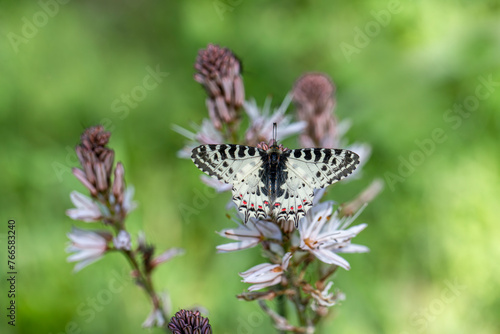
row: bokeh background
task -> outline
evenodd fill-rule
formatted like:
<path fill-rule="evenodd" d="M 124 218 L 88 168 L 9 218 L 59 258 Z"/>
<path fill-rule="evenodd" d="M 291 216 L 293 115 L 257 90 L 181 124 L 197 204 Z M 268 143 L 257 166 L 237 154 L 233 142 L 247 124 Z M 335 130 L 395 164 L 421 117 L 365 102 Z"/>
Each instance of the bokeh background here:
<path fill-rule="evenodd" d="M 498 206 L 500 198 L 500 66 L 500 6 L 498 1 L 243 1 L 65 1 L 2 2 L 0 18 L 0 134 L 0 153 L 1 269 L 5 278 L 7 220 L 13 218 L 17 224 L 17 316 L 15 328 L 7 325 L 5 316 L 7 285 L 2 277 L 0 296 L 1 333 L 121 333 L 162 332 L 140 328 L 151 308 L 143 293 L 128 279 L 125 259 L 115 253 L 73 275 L 64 251 L 71 226 L 94 227 L 70 220 L 63 212 L 72 206 L 68 196 L 71 190 L 85 191 L 68 170 L 77 164 L 73 150 L 83 129 L 102 122 L 112 133 L 110 145 L 125 166 L 127 183 L 135 185 L 138 208 L 126 222 L 133 233 L 143 230 L 159 250 L 174 246 L 186 248 L 187 254 L 161 266 L 154 277 L 157 288 L 170 291 L 174 310 L 201 305 L 209 310 L 214 333 L 275 333 L 256 303 L 239 301 L 234 297 L 247 287 L 236 274 L 262 262 L 258 249 L 219 255 L 215 253 L 215 246 L 226 241 L 213 232 L 231 226 L 224 208 L 230 194 L 212 195 L 196 214 L 183 216 L 180 206 L 195 205 L 196 195 L 209 190 L 198 180 L 200 173 L 190 161 L 176 158 L 185 140 L 170 128 L 174 124 L 186 127 L 207 117 L 204 91 L 193 79 L 193 64 L 198 51 L 210 42 L 231 48 L 243 61 L 246 96 L 255 98 L 260 106 L 269 95 L 277 106 L 301 74 L 310 70 L 328 73 L 337 85 L 337 117 L 353 121 L 348 139 L 371 143 L 374 154 L 364 169 L 364 178 L 333 188 L 327 198 L 345 202 L 379 176 L 387 183 L 384 191 L 357 219 L 370 225 L 356 240 L 370 247 L 371 253 L 346 255 L 353 269 L 337 271 L 334 284 L 348 296 L 321 330 L 325 333 L 500 333 L 500 259 Z M 121 96 L 142 85 L 150 67 L 169 74 L 134 107 L 124 107 Z"/>

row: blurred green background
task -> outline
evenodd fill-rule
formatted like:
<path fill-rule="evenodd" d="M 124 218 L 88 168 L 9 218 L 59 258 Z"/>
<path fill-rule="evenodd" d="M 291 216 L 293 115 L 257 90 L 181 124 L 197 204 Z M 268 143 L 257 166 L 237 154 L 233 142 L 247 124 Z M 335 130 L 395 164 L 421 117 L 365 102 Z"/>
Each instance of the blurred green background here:
<path fill-rule="evenodd" d="M 46 0 L 38 2 L 2 2 L 0 25 L 0 119 L 2 172 L 0 176 L 2 225 L 0 232 L 2 273 L 5 278 L 7 219 L 14 218 L 17 224 L 17 327 L 7 326 L 5 315 L 7 287 L 3 277 L 0 294 L 1 333 L 142 333 L 141 324 L 151 310 L 146 297 L 127 277 L 125 258 L 113 253 L 74 275 L 64 251 L 71 226 L 94 227 L 70 220 L 64 213 L 71 206 L 69 191 L 84 189 L 68 170 L 77 164 L 73 150 L 84 128 L 102 122 L 112 133 L 110 145 L 116 152 L 116 160 L 124 162 L 127 182 L 134 185 L 139 206 L 126 223 L 134 234 L 142 229 L 158 248 L 185 247 L 187 254 L 161 266 L 154 277 L 157 288 L 170 291 L 174 310 L 200 305 L 208 309 L 215 334 L 275 333 L 256 303 L 239 301 L 234 297 L 247 287 L 236 274 L 262 262 L 258 249 L 229 254 L 215 255 L 215 246 L 226 241 L 213 232 L 233 225 L 224 215 L 228 194 L 213 196 L 196 216 L 182 217 L 180 204 L 194 205 L 195 195 L 208 189 L 198 180 L 200 173 L 190 161 L 175 157 L 185 140 L 171 129 L 172 123 L 185 127 L 206 117 L 204 90 L 192 79 L 197 51 L 212 42 L 230 48 L 243 60 L 246 97 L 255 97 L 260 106 L 269 95 L 277 106 L 301 74 L 308 71 L 327 72 L 337 84 L 337 117 L 352 119 L 349 140 L 371 143 L 374 154 L 364 169 L 364 178 L 334 188 L 327 197 L 341 202 L 351 198 L 377 176 L 387 181 L 385 190 L 356 221 L 370 224 L 355 240 L 371 248 L 371 253 L 346 255 L 353 269 L 337 271 L 334 284 L 348 296 L 322 328 L 322 333 L 500 333 L 500 259 L 498 206 L 500 197 L 500 66 L 500 6 L 498 1 L 242 1 L 72 1 L 65 4 Z M 133 108 L 124 108 L 119 98 L 141 85 L 150 67 L 169 74 Z M 110 294 L 110 283 L 120 287 L 120 292 Z"/>

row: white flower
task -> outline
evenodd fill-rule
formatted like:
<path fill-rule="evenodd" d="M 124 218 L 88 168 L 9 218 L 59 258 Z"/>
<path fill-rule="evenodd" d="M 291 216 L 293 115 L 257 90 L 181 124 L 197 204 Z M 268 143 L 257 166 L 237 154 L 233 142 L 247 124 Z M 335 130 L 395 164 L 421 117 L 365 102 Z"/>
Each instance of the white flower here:
<path fill-rule="evenodd" d="M 124 197 L 122 206 L 125 211 L 126 215 L 132 211 L 137 207 L 137 202 L 133 201 L 133 197 L 135 192 L 135 188 L 131 185 L 126 188 L 126 189 L 124 193 Z"/>
<path fill-rule="evenodd" d="M 165 320 L 160 310 L 156 309 L 155 309 L 151 311 L 146 320 L 143 322 L 142 327 L 145 328 L 159 327 L 163 327 Z"/>
<path fill-rule="evenodd" d="M 330 288 L 333 286 L 333 282 L 330 281 L 324 288 L 322 291 L 318 290 L 313 290 L 311 293 L 313 300 L 311 307 L 315 312 L 319 306 L 330 307 L 336 304 L 338 300 L 345 300 L 345 295 L 341 293 L 334 294 L 329 292 Z"/>
<path fill-rule="evenodd" d="M 248 288 L 249 291 L 258 290 L 267 287 L 275 285 L 281 282 L 282 276 L 284 272 L 288 267 L 289 261 L 292 256 L 293 255 L 289 252 L 284 255 L 281 264 L 269 264 L 271 263 L 260 264 L 244 272 L 239 274 L 243 278 L 242 282 L 254 284 Z"/>
<path fill-rule="evenodd" d="M 143 328 L 162 327 L 165 323 L 166 319 L 164 318 L 162 313 L 160 309 L 154 308 L 150 313 L 147 318 L 142 325 Z M 158 296 L 160 300 L 164 310 L 163 314 L 169 314 L 171 309 L 171 301 L 169 295 L 166 293 L 159 293 Z"/>
<path fill-rule="evenodd" d="M 238 227 L 234 229 L 225 229 L 217 233 L 222 236 L 237 241 L 236 242 L 220 245 L 216 247 L 218 252 L 222 253 L 240 250 L 250 248 L 256 246 L 262 241 L 267 239 L 282 240 L 282 234 L 280 228 L 275 224 L 271 222 L 258 220 L 254 218 L 250 218 L 246 225 L 243 225 L 235 221 L 238 225 Z"/>
<path fill-rule="evenodd" d="M 154 267 L 160 264 L 168 261 L 174 257 L 177 256 L 182 255 L 185 253 L 184 249 L 180 248 L 170 248 L 154 258 L 151 262 L 151 266 Z"/>
<path fill-rule="evenodd" d="M 271 99 L 267 98 L 261 112 L 254 100 L 244 103 L 244 108 L 250 119 L 250 125 L 246 132 L 245 137 L 246 143 L 249 145 L 256 145 L 262 141 L 268 142 L 272 139 L 273 129 L 273 123 L 278 123 L 278 136 L 277 140 L 282 140 L 287 137 L 299 133 L 306 128 L 307 123 L 302 121 L 291 123 L 291 117 L 284 115 L 292 99 L 291 94 L 288 94 L 279 108 L 274 110 L 271 115 Z"/>
<path fill-rule="evenodd" d="M 309 252 L 316 256 L 319 260 L 325 263 L 337 265 L 347 270 L 350 269 L 349 263 L 336 253 L 343 253 L 366 252 L 370 250 L 367 247 L 359 245 L 351 244 L 351 239 L 364 229 L 368 225 L 362 224 L 351 227 L 349 226 L 361 212 L 362 208 L 354 216 L 338 218 L 338 210 L 332 216 L 332 210 L 333 202 L 329 201 L 314 206 L 309 210 L 299 225 L 300 241 L 300 248 Z"/>
<path fill-rule="evenodd" d="M 113 238 L 113 243 L 116 249 L 120 249 L 129 250 L 131 249 L 131 238 L 129 234 L 129 233 L 124 230 L 120 230 L 117 236 Z"/>
<path fill-rule="evenodd" d="M 66 249 L 67 252 L 75 252 L 67 258 L 67 262 L 80 262 L 75 265 L 74 272 L 78 271 L 101 258 L 108 248 L 107 243 L 113 237 L 108 231 L 94 231 L 84 230 L 73 227 L 71 232 L 67 234 L 72 243 Z"/>
<path fill-rule="evenodd" d="M 66 213 L 69 217 L 75 220 L 80 220 L 86 222 L 92 222 L 100 220 L 102 216 L 100 209 L 97 203 L 90 198 L 76 191 L 71 191 L 70 198 L 72 202 L 77 208 L 67 210 Z"/>
<path fill-rule="evenodd" d="M 203 119 L 201 127 L 193 123 L 191 126 L 197 132 L 192 132 L 177 125 L 173 125 L 172 129 L 178 133 L 184 136 L 190 140 L 184 148 L 177 153 L 177 157 L 189 159 L 191 157 L 191 153 L 192 149 L 200 145 L 205 144 L 220 144 L 224 142 L 224 139 L 221 133 L 216 129 L 211 121 L 207 119 Z"/>
<path fill-rule="evenodd" d="M 327 188 L 325 186 L 324 188 L 316 189 L 314 189 L 314 192 L 313 205 L 315 205 L 319 204 L 320 199 L 323 197 L 326 192 Z"/>

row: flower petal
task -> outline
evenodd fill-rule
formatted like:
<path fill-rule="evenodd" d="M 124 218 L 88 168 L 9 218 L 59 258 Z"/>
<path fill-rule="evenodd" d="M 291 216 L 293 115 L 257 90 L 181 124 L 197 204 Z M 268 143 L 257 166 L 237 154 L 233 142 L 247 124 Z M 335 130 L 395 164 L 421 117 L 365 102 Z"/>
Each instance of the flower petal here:
<path fill-rule="evenodd" d="M 331 250 L 321 249 L 315 249 L 311 251 L 320 261 L 321 261 L 328 264 L 334 264 L 339 266 L 349 271 L 350 267 L 350 266 L 348 262 L 344 259 Z"/>
<path fill-rule="evenodd" d="M 168 261 L 174 257 L 185 254 L 185 250 L 181 248 L 170 248 L 159 255 L 153 259 L 151 265 L 156 266 L 160 264 Z"/>
<path fill-rule="evenodd" d="M 68 236 L 72 243 L 66 248 L 66 252 L 73 253 L 67 259 L 68 262 L 74 262 L 81 261 L 74 266 L 74 271 L 79 271 L 84 267 L 100 259 L 107 250 L 108 234 L 104 232 L 86 230 L 82 230 L 74 227 Z"/>
<path fill-rule="evenodd" d="M 371 250 L 367 247 L 362 245 L 353 244 L 349 244 L 345 247 L 343 247 L 335 250 L 335 252 L 342 253 L 365 253 L 370 251 Z"/>
<path fill-rule="evenodd" d="M 135 193 L 135 188 L 131 185 L 129 185 L 126 189 L 124 193 L 123 206 L 124 209 L 127 214 L 134 210 L 137 206 L 137 203 L 133 201 L 134 191 Z"/>
<path fill-rule="evenodd" d="M 249 287 L 248 290 L 249 291 L 253 291 L 263 289 L 263 288 L 273 286 L 280 283 L 281 281 L 281 276 L 277 277 L 271 281 L 270 281 L 263 283 L 255 284 Z"/>
<path fill-rule="evenodd" d="M 66 213 L 69 217 L 75 220 L 81 220 L 87 222 L 92 222 L 100 220 L 102 217 L 99 207 L 92 199 L 76 191 L 72 191 L 70 195 L 70 199 L 77 208 L 67 210 Z"/>
<path fill-rule="evenodd" d="M 118 234 L 114 239 L 113 237 L 113 243 L 116 249 L 120 249 L 129 250 L 131 249 L 131 238 L 128 232 L 124 230 L 120 230 Z"/>
<path fill-rule="evenodd" d="M 255 239 L 257 240 L 246 240 L 239 242 L 229 243 L 221 245 L 216 246 L 216 248 L 219 253 L 223 253 L 228 252 L 241 250 L 254 247 L 255 246 L 259 243 L 259 240 Z"/>

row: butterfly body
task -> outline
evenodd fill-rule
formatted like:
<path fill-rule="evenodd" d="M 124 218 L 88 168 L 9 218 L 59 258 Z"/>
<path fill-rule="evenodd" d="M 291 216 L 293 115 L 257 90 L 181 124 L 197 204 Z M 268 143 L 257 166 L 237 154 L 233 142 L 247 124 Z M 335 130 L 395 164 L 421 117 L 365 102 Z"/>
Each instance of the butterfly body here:
<path fill-rule="evenodd" d="M 289 150 L 275 144 L 270 146 L 263 145 L 264 148 L 227 144 L 218 145 L 202 145 L 193 149 L 191 157 L 196 166 L 205 173 L 226 183 L 232 184 L 233 200 L 244 217 L 245 222 L 252 217 L 263 219 L 269 216 L 275 217 L 278 221 L 293 221 L 297 227 L 300 219 L 313 204 L 314 189 L 321 188 L 340 180 L 353 172 L 359 162 L 359 156 L 355 153 L 348 150 L 313 148 Z"/>
<path fill-rule="evenodd" d="M 286 172 L 285 167 L 286 159 L 286 155 L 273 146 L 270 149 L 266 151 L 259 149 L 262 161 L 262 168 L 259 173 L 262 187 L 261 191 L 268 196 L 270 203 L 273 204 L 280 190 L 280 186 L 286 178 Z"/>

